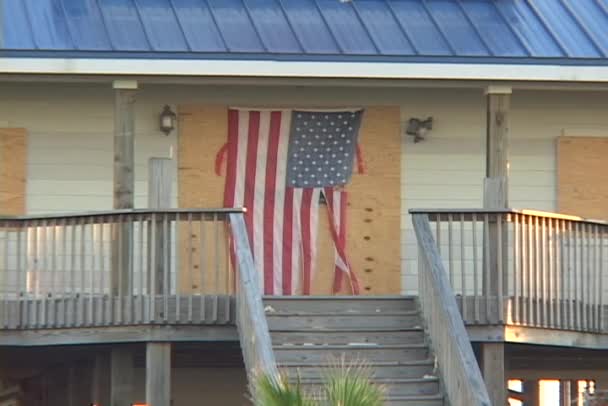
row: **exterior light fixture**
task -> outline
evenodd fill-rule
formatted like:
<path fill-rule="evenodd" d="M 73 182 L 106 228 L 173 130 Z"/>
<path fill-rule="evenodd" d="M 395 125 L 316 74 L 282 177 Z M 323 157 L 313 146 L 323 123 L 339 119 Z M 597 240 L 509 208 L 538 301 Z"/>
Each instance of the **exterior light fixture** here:
<path fill-rule="evenodd" d="M 163 110 L 160 115 L 160 130 L 167 136 L 174 130 L 176 126 L 177 116 L 171 109 L 168 105 L 165 105 Z"/>
<path fill-rule="evenodd" d="M 406 134 L 414 136 L 414 142 L 416 143 L 425 139 L 425 137 L 428 131 L 432 130 L 433 126 L 433 117 L 429 117 L 423 120 L 418 118 L 410 118 L 406 130 Z"/>

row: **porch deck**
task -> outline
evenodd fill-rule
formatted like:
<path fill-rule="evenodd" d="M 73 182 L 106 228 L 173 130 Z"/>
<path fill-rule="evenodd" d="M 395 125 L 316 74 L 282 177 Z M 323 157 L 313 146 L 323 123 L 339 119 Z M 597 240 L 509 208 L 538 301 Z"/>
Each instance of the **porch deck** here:
<path fill-rule="evenodd" d="M 128 210 L 46 216 L 0 217 L 0 305 L 0 331 L 9 332 L 50 329 L 90 329 L 147 326 L 234 326 L 236 319 L 236 282 L 228 232 L 231 210 Z M 535 329 L 537 337 L 544 331 L 561 331 L 559 337 L 567 343 L 590 343 L 584 346 L 596 348 L 608 346 L 608 299 L 604 288 L 608 243 L 608 224 L 550 213 L 509 210 L 413 210 L 412 216 L 429 222 L 460 311 L 471 338 L 476 341 L 507 341 L 533 335 L 522 333 L 522 328 Z"/>

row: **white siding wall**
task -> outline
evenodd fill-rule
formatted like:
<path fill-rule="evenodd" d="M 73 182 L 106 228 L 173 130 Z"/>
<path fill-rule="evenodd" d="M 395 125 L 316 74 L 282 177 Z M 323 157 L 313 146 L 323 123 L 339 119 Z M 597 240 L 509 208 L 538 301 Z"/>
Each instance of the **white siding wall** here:
<path fill-rule="evenodd" d="M 482 206 L 483 180 L 485 173 L 485 100 L 480 92 L 453 90 L 436 93 L 402 103 L 402 118 L 435 116 L 435 127 L 426 140 L 415 145 L 410 137 L 404 136 L 402 152 L 402 228 L 403 292 L 415 294 L 417 287 L 416 241 L 407 211 L 412 208 L 473 208 Z M 531 208 L 550 211 L 556 210 L 556 175 L 555 142 L 559 135 L 588 136 L 608 136 L 608 98 L 604 93 L 515 91 L 512 97 L 511 129 L 510 206 L 516 208 Z"/>
<path fill-rule="evenodd" d="M 147 200 L 147 162 L 150 157 L 166 157 L 176 152 L 176 136 L 165 137 L 157 130 L 157 116 L 164 104 L 195 103 L 222 103 L 234 105 L 319 106 L 334 105 L 401 105 L 403 122 L 412 117 L 435 117 L 435 127 L 426 141 L 414 144 L 410 137 L 403 136 L 402 161 L 402 233 L 403 291 L 412 294 L 416 288 L 415 242 L 407 209 L 413 208 L 460 207 L 480 207 L 482 203 L 482 185 L 485 167 L 485 100 L 482 90 L 395 89 L 311 88 L 209 86 L 205 87 L 148 85 L 138 93 L 136 113 L 136 207 L 145 207 Z M 28 165 L 28 213 L 110 209 L 112 205 L 113 92 L 110 85 L 62 84 L 46 85 L 15 83 L 0 85 L 0 126 L 25 127 L 30 131 Z M 560 135 L 608 136 L 608 99 L 604 93 L 581 92 L 515 91 L 512 98 L 511 136 L 511 207 L 555 210 L 555 138 Z"/>
<path fill-rule="evenodd" d="M 107 210 L 112 208 L 113 138 L 113 91 L 109 85 L 105 87 L 68 85 L 38 86 L 23 84 L 19 85 L 1 85 L 0 90 L 0 126 L 24 127 L 28 129 L 28 158 L 27 207 L 28 213 L 40 213 L 94 210 Z M 176 136 L 165 137 L 158 131 L 156 118 L 162 107 L 162 101 L 158 102 L 151 98 L 141 97 L 137 104 L 136 112 L 135 181 L 135 207 L 147 207 L 147 165 L 149 157 L 168 157 Z"/>

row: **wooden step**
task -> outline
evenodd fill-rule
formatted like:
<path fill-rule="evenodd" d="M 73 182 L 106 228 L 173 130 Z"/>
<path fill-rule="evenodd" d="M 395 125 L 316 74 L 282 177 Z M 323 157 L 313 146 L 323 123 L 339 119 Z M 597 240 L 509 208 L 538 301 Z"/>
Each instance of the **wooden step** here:
<path fill-rule="evenodd" d="M 308 329 L 300 330 L 289 330 L 285 331 L 277 330 L 272 330 L 271 335 L 273 344 L 282 344 L 286 343 L 299 344 L 309 343 L 318 344 L 338 344 L 361 343 L 394 344 L 421 344 L 425 342 L 425 335 L 422 328 L 399 329 L 389 328 L 387 329 L 372 329 L 366 330 L 362 329 L 354 330 L 326 330 L 322 332 L 312 331 Z"/>
<path fill-rule="evenodd" d="M 434 361 L 430 359 L 419 360 L 398 362 L 394 361 L 368 363 L 367 365 L 372 369 L 374 377 L 379 379 L 390 378 L 420 378 L 426 376 L 434 376 Z M 310 363 L 290 362 L 285 362 L 278 365 L 279 369 L 287 374 L 288 377 L 293 378 L 299 377 L 303 379 L 326 376 L 330 369 L 336 367 L 335 363 L 322 363 L 311 365 Z"/>
<path fill-rule="evenodd" d="M 332 296 L 291 296 L 289 297 L 265 297 L 264 302 L 267 312 L 282 313 L 303 312 L 324 314 L 328 312 L 347 313 L 377 313 L 407 311 L 414 311 L 418 310 L 417 301 L 416 297 L 410 296 Z"/>
<path fill-rule="evenodd" d="M 387 397 L 400 396 L 414 396 L 435 395 L 439 394 L 440 389 L 438 379 L 433 377 L 428 379 L 420 378 L 406 378 L 374 379 L 373 382 L 384 387 L 386 392 Z M 301 380 L 301 387 L 308 393 L 321 393 L 323 388 L 321 379 L 315 379 L 311 380 Z"/>
<path fill-rule="evenodd" d="M 410 345 L 359 345 L 304 345 L 298 346 L 290 345 L 274 346 L 274 352 L 278 363 L 293 362 L 310 363 L 315 364 L 321 362 L 331 362 L 340 359 L 344 357 L 348 360 L 361 360 L 369 362 L 381 361 L 408 360 L 421 360 L 428 359 L 429 355 L 428 347 L 425 345 L 414 344 Z"/>
<path fill-rule="evenodd" d="M 351 331 L 359 329 L 365 330 L 393 328 L 420 328 L 422 323 L 418 311 L 406 311 L 404 312 L 375 314 L 371 313 L 347 314 L 334 313 L 314 314 L 301 312 L 297 313 L 266 314 L 270 331 L 279 330 L 283 331 L 294 330 L 310 330 L 314 331 L 325 330 L 347 330 Z"/>
<path fill-rule="evenodd" d="M 390 396 L 385 399 L 384 406 L 444 406 L 444 397 L 438 393 L 437 395 L 417 396 Z"/>

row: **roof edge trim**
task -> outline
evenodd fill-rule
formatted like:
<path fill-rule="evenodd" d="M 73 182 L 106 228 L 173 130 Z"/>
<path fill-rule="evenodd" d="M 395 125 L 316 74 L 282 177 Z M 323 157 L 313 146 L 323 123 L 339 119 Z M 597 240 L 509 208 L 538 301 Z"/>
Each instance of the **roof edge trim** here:
<path fill-rule="evenodd" d="M 279 78 L 339 78 L 362 79 L 431 79 L 454 80 L 476 80 L 562 82 L 608 82 L 608 66 L 587 66 L 532 64 L 518 65 L 506 64 L 450 63 L 386 63 L 352 62 L 257 61 L 219 60 L 117 59 L 69 58 L 0 58 L 0 74 L 110 75 L 172 76 L 195 77 L 256 77 Z"/>

